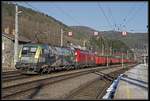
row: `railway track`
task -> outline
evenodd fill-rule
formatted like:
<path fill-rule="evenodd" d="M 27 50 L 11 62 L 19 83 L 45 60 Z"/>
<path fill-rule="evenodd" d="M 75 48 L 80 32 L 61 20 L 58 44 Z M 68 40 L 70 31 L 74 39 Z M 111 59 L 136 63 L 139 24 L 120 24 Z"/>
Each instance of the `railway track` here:
<path fill-rule="evenodd" d="M 41 85 L 44 86 L 48 84 L 51 84 L 56 82 L 60 82 L 60 81 L 75 77 L 77 76 L 86 74 L 90 72 L 91 71 L 83 71 L 85 72 L 81 72 L 69 74 L 62 75 L 55 77 L 43 79 L 38 80 L 25 83 L 11 86 L 3 88 L 2 89 L 2 97 L 3 99 L 8 98 L 12 96 L 16 95 L 20 93 L 25 93 L 27 91 L 29 92 L 30 91 L 40 87 Z"/>
<path fill-rule="evenodd" d="M 37 91 L 44 86 L 58 82 L 69 79 L 77 77 L 77 76 L 86 75 L 86 74 L 94 72 L 98 70 L 104 70 L 109 68 L 98 68 L 100 69 L 95 68 L 93 69 L 89 69 L 81 71 L 71 73 L 67 73 L 62 75 L 58 75 L 53 77 L 44 78 L 30 81 L 29 82 L 25 82 L 13 85 L 7 86 L 3 86 L 2 89 L 2 99 L 11 99 L 13 98 L 18 99 L 23 99 L 21 98 L 29 99 L 33 97 L 31 96 L 34 96 Z M 113 66 L 110 68 L 109 69 L 113 68 Z M 114 67 L 116 67 L 115 65 Z"/>
<path fill-rule="evenodd" d="M 10 82 L 10 81 L 22 79 L 31 77 L 31 75 L 28 75 L 22 74 L 18 71 L 9 71 L 7 72 L 2 72 L 2 82 Z"/>
<path fill-rule="evenodd" d="M 4 76 L 2 76 L 2 82 L 9 82 L 13 80 L 16 80 L 32 77 L 28 75 L 19 74 L 15 74 L 17 75 Z"/>
<path fill-rule="evenodd" d="M 9 72 L 4 72 L 2 73 L 2 82 L 10 82 L 10 81 L 21 80 L 21 79 L 27 79 L 27 78 L 31 78 L 32 77 L 33 78 L 33 77 L 36 77 L 37 75 L 31 75 L 31 74 L 30 75 L 21 74 L 19 71 L 9 71 Z M 65 72 L 65 71 L 59 71 L 59 72 L 57 72 L 57 73 L 60 73 L 60 72 Z M 114 65 L 114 66 L 119 66 L 119 65 Z M 52 73 L 56 73 L 56 72 L 52 72 Z M 49 74 L 47 74 L 48 76 Z M 113 67 L 113 66 L 112 67 Z M 86 69 L 86 68 L 85 68 Z M 73 70 L 72 71 L 73 71 Z M 39 76 L 39 75 L 38 76 Z"/>
<path fill-rule="evenodd" d="M 113 80 L 115 80 L 121 74 L 130 69 L 130 67 L 125 69 L 121 69 L 122 70 L 116 71 L 108 75 L 111 76 L 111 77 L 116 78 L 111 81 L 108 80 L 106 77 L 105 80 L 103 79 L 105 82 L 109 82 L 101 88 L 104 90 L 100 91 L 97 95 L 96 99 L 102 99 L 103 96 L 106 94 L 106 91 L 108 87 L 112 84 Z M 106 80 L 107 80 L 107 81 Z"/>
<path fill-rule="evenodd" d="M 14 71 L 12 71 L 2 72 L 2 75 L 12 75 L 20 72 L 16 70 Z"/>
<path fill-rule="evenodd" d="M 98 79 L 96 79 L 87 83 L 88 84 L 83 85 L 80 87 L 76 89 L 75 88 L 72 92 L 71 91 L 69 95 L 65 97 L 65 99 L 76 100 L 80 100 L 78 99 L 83 100 L 87 99 L 92 100 L 90 99 L 94 100 L 97 100 L 102 99 L 102 98 L 106 92 L 107 88 L 112 84 L 113 80 L 115 80 L 119 75 L 119 74 L 123 73 L 128 70 L 129 70 L 131 66 L 128 66 L 130 67 L 124 69 L 124 68 L 117 71 L 115 71 L 108 73 L 103 73 L 102 71 L 96 72 L 93 73 L 96 74 L 100 76 L 100 78 Z"/>

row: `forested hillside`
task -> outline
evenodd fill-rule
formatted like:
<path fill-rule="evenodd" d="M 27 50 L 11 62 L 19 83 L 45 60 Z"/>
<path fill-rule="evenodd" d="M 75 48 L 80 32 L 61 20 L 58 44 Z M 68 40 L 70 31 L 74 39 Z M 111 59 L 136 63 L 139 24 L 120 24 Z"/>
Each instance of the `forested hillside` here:
<path fill-rule="evenodd" d="M 104 45 L 107 49 L 107 46 L 111 46 L 112 48 L 117 49 L 119 50 L 123 48 L 124 49 L 128 47 L 135 47 L 140 45 L 136 42 L 142 39 L 143 40 L 139 42 L 144 42 L 146 43 L 147 41 L 146 36 L 147 38 L 147 34 L 144 33 L 142 34 L 129 33 L 127 37 L 122 37 L 120 33 L 121 32 L 105 31 L 103 32 L 99 31 L 98 32 L 100 33 L 98 37 L 94 37 L 93 35 L 94 31 L 96 31 L 98 30 L 93 29 L 89 27 L 83 26 L 68 26 L 64 24 L 56 19 L 43 13 L 35 11 L 31 9 L 20 6 L 19 5 L 19 10 L 23 12 L 19 14 L 19 35 L 23 36 L 31 40 L 32 42 L 37 43 L 43 43 L 60 46 L 60 39 L 61 27 L 64 31 L 64 45 L 67 46 L 70 42 L 76 45 L 78 45 L 83 46 L 84 42 L 86 42 L 85 46 L 88 48 L 98 49 L 96 50 L 102 49 L 102 45 Z M 4 32 L 4 29 L 9 27 L 11 33 L 15 26 L 15 5 L 2 2 L 2 32 Z M 68 32 L 70 32 L 70 30 L 73 34 L 72 38 L 68 36 Z M 103 33 L 103 38 L 101 34 L 101 33 Z"/>

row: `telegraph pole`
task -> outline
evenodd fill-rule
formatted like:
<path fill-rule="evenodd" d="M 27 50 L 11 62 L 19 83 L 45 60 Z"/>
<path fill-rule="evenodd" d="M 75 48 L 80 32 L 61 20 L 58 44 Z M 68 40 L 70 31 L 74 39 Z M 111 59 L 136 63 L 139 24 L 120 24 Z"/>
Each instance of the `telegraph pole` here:
<path fill-rule="evenodd" d="M 103 43 L 104 39 L 103 41 L 101 37 L 102 50 L 102 57 L 104 54 L 104 41 Z"/>
<path fill-rule="evenodd" d="M 84 49 L 86 49 L 86 39 L 85 41 L 84 39 L 83 44 Z"/>
<path fill-rule="evenodd" d="M 15 18 L 15 38 L 14 51 L 14 66 L 18 60 L 18 7 L 16 3 L 16 7 Z"/>
<path fill-rule="evenodd" d="M 112 49 L 111 45 L 109 49 L 110 53 L 109 53 L 111 57 L 112 53 Z"/>
<path fill-rule="evenodd" d="M 63 29 L 61 29 L 61 48 L 63 45 Z"/>
<path fill-rule="evenodd" d="M 109 64 L 108 57 L 108 53 L 107 55 L 107 68 Z"/>
<path fill-rule="evenodd" d="M 109 60 L 108 62 L 109 55 L 110 54 L 106 53 L 107 54 L 106 58 L 107 56 L 106 62 L 107 60 L 107 68 L 109 65 Z M 108 42 L 105 41 L 108 41 L 102 36 L 103 41 L 107 43 L 106 44 L 107 47 L 106 48 L 108 49 Z M 104 45 L 101 46 L 103 46 L 102 49 L 102 53 L 104 56 Z"/>
<path fill-rule="evenodd" d="M 123 51 L 122 53 L 122 69 L 123 67 Z"/>
<path fill-rule="evenodd" d="M 102 34 L 101 38 L 102 50 L 102 57 L 104 54 L 104 47 L 105 49 L 104 44 L 106 40 L 103 36 Z M 107 44 L 108 46 L 108 43 Z"/>
<path fill-rule="evenodd" d="M 127 49 L 127 59 L 129 59 L 129 51 Z"/>
<path fill-rule="evenodd" d="M 107 53 L 106 52 L 107 56 L 107 68 L 109 66 L 109 62 L 108 57 L 109 59 L 109 54 Z M 107 42 L 107 50 L 109 50 L 108 41 Z"/>

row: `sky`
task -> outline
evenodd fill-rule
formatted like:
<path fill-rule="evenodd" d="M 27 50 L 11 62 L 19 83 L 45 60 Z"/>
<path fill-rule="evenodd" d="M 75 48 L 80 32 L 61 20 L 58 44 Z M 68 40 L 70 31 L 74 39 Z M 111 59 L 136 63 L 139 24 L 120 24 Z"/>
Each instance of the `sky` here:
<path fill-rule="evenodd" d="M 137 32 L 148 32 L 148 27 L 147 29 L 148 23 L 148 2 L 144 1 L 134 2 L 125 1 L 127 2 L 119 2 L 115 1 L 111 2 L 112 1 L 106 2 L 102 1 L 100 2 L 96 1 L 92 2 L 80 2 L 55 2 L 53 1 L 39 2 L 35 1 L 37 2 L 17 2 L 17 4 L 21 5 L 28 8 L 32 8 L 34 10 L 42 12 L 51 16 L 65 24 L 69 26 L 87 26 L 99 31 L 115 30 L 118 31 Z"/>

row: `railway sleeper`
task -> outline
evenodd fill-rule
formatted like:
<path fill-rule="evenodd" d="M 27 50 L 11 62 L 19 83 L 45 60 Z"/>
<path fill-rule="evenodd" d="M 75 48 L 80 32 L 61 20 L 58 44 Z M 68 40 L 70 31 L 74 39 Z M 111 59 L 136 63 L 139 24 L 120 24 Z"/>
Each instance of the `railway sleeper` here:
<path fill-rule="evenodd" d="M 102 78 L 104 78 L 110 81 L 113 81 L 114 79 L 114 77 L 108 75 L 108 74 L 97 72 L 92 72 L 95 74 L 102 76 Z"/>

